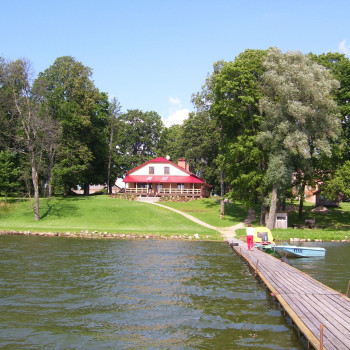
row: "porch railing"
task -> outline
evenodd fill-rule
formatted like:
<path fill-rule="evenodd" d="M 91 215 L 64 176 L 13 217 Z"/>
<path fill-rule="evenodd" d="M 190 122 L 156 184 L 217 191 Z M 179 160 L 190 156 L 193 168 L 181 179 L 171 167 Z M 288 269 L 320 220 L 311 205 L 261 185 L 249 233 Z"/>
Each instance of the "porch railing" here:
<path fill-rule="evenodd" d="M 200 195 L 201 193 L 201 189 L 174 189 L 165 188 L 157 190 L 159 191 L 157 192 L 162 195 L 163 194 L 179 194 L 196 195 Z"/>
<path fill-rule="evenodd" d="M 147 195 L 148 194 L 152 195 L 150 194 L 163 195 L 195 195 L 200 196 L 201 194 L 201 189 L 176 189 L 164 188 L 156 190 L 144 188 L 127 188 L 126 187 L 125 192 L 129 194 L 143 194 Z"/>

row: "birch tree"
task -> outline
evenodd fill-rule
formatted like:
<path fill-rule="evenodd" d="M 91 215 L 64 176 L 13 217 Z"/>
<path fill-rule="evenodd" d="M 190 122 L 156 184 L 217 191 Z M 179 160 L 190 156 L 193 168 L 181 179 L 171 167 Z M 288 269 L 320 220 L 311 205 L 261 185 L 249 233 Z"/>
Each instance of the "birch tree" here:
<path fill-rule="evenodd" d="M 31 168 L 31 176 L 34 194 L 34 217 L 35 221 L 40 220 L 39 195 L 39 175 L 45 163 L 45 154 L 51 141 L 51 136 L 58 130 L 57 126 L 46 112 L 41 109 L 41 97 L 32 92 L 32 73 L 30 63 L 24 59 L 8 62 L 2 61 L 0 98 L 1 110 L 1 120 L 4 131 L 1 135 L 0 141 L 6 149 L 15 150 L 25 155 Z"/>

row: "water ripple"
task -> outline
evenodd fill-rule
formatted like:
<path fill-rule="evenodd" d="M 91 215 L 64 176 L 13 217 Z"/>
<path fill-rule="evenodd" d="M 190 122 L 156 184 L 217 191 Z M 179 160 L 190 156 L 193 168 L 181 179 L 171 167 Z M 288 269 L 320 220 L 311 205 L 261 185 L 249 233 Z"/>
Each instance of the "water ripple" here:
<path fill-rule="evenodd" d="M 294 332 L 286 324 L 281 314 L 267 298 L 265 289 L 258 284 L 248 269 L 225 243 L 197 242 L 118 240 L 93 240 L 33 237 L 1 237 L 0 243 L 0 349 L 7 349 L 241 349 L 302 349 Z"/>

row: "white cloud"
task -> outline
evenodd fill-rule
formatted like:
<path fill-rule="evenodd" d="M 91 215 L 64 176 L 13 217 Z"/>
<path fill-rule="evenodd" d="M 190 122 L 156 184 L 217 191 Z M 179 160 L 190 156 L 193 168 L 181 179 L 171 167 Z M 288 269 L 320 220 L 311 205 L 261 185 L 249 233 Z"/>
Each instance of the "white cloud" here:
<path fill-rule="evenodd" d="M 175 98 L 171 97 L 170 96 L 169 101 L 172 105 L 175 105 L 181 107 L 181 102 L 179 98 Z"/>
<path fill-rule="evenodd" d="M 167 115 L 169 115 L 167 117 L 163 119 L 163 122 L 166 127 L 170 127 L 172 125 L 176 124 L 181 125 L 185 119 L 189 117 L 190 110 L 186 108 L 183 107 L 180 99 L 176 97 L 170 97 L 169 100 L 169 107 Z"/>
<path fill-rule="evenodd" d="M 186 109 L 181 109 L 177 110 L 167 117 L 168 118 L 164 120 L 164 123 L 166 127 L 170 127 L 172 125 L 177 124 L 181 125 L 185 119 L 187 119 L 189 116 L 190 110 L 185 108 Z"/>
<path fill-rule="evenodd" d="M 343 54 L 349 55 L 350 53 L 350 45 L 347 45 L 346 43 L 346 39 L 344 39 L 338 46 L 338 51 L 341 53 L 345 53 Z"/>

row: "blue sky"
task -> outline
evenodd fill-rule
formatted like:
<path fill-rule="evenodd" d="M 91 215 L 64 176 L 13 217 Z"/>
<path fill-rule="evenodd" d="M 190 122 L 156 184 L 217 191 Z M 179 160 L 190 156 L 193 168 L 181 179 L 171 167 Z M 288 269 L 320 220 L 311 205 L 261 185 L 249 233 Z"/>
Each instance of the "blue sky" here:
<path fill-rule="evenodd" d="M 230 61 L 246 49 L 266 49 L 272 46 L 279 47 L 282 51 L 299 50 L 305 53 L 312 52 L 317 54 L 337 51 L 350 55 L 350 35 L 349 26 L 350 0 L 296 0 L 292 1 L 278 0 L 142 0 L 59 0 L 16 0 L 0 0 L 1 9 L 0 16 L 0 56 L 10 59 L 25 58 L 30 60 L 36 74 L 48 68 L 58 56 L 71 55 L 93 70 L 93 80 L 100 91 L 107 92 L 110 98 L 117 97 L 124 112 L 128 109 L 153 110 L 159 113 L 167 124 L 179 122 L 192 110 L 191 95 L 200 90 L 215 61 L 222 59 Z"/>

